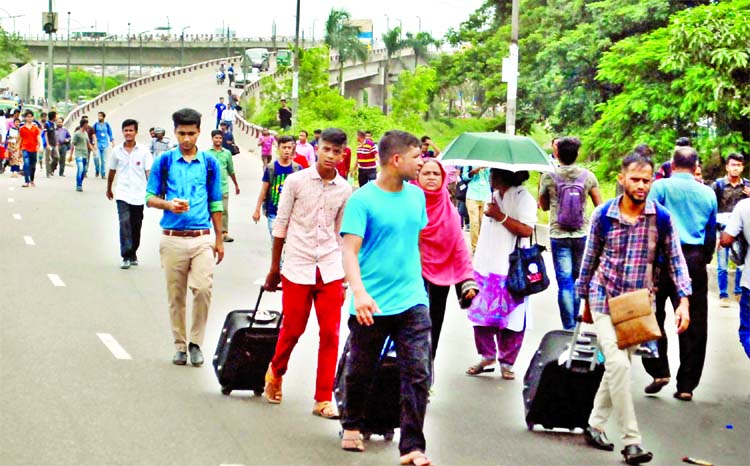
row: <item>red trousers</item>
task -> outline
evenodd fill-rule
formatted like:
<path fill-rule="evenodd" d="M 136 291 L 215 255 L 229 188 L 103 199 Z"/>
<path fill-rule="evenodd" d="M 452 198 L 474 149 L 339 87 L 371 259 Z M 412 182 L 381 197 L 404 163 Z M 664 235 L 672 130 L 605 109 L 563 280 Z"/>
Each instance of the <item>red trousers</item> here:
<path fill-rule="evenodd" d="M 325 285 L 318 270 L 315 285 L 302 285 L 291 282 L 282 276 L 282 298 L 283 318 L 279 338 L 271 365 L 275 376 L 280 377 L 286 373 L 290 356 L 299 339 L 304 332 L 310 315 L 312 303 L 314 304 L 319 327 L 319 345 L 315 397 L 316 402 L 331 401 L 333 389 L 338 351 L 341 310 L 344 298 L 343 280 L 335 280 Z"/>

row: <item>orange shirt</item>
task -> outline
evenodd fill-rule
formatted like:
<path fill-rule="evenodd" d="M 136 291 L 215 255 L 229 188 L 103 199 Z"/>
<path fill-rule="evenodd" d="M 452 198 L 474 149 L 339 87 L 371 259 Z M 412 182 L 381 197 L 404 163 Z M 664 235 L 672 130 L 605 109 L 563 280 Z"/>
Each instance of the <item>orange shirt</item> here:
<path fill-rule="evenodd" d="M 20 127 L 19 131 L 19 135 L 21 142 L 21 150 L 32 152 L 38 152 L 39 148 L 39 138 L 41 131 L 36 125 L 32 124 L 31 127 L 27 127 L 25 124 Z"/>

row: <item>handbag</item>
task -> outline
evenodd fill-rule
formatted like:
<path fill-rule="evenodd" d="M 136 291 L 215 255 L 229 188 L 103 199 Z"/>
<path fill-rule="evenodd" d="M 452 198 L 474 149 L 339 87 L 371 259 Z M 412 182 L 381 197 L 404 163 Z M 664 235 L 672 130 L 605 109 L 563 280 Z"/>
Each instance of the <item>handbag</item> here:
<path fill-rule="evenodd" d="M 648 250 L 646 272 L 646 288 L 623 293 L 613 298 L 607 291 L 607 301 L 611 320 L 616 332 L 618 348 L 623 349 L 649 341 L 658 339 L 662 337 L 662 333 L 655 316 L 653 305 L 653 263 L 656 255 L 657 239 L 658 232 L 655 224 L 650 224 L 648 238 Z M 600 281 L 604 284 L 603 277 L 600 271 Z"/>
<path fill-rule="evenodd" d="M 536 226 L 532 235 L 532 243 L 530 247 L 526 248 L 520 246 L 520 238 L 516 237 L 516 243 L 514 251 L 509 255 L 509 268 L 506 286 L 511 293 L 517 296 L 527 296 L 538 293 L 547 289 L 550 283 L 542 253 L 546 250 L 546 247 L 536 243 Z"/>
<path fill-rule="evenodd" d="M 240 151 L 239 147 L 235 144 L 233 143 L 230 147 L 230 152 L 232 156 L 236 155 L 240 153 Z"/>

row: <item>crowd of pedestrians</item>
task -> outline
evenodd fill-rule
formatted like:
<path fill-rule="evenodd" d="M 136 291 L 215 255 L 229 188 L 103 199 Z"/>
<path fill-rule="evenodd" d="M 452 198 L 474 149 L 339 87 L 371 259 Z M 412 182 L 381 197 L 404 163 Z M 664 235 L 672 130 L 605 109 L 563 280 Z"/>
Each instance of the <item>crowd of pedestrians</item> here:
<path fill-rule="evenodd" d="M 341 421 L 341 449 L 364 452 L 364 419 L 368 393 L 386 341 L 394 342 L 400 375 L 400 463 L 429 466 L 423 426 L 434 376 L 433 368 L 451 287 L 473 330 L 478 361 L 465 371 L 473 377 L 499 366 L 501 379 L 514 379 L 517 359 L 533 316 L 530 299 L 508 292 L 509 256 L 517 246 L 531 245 L 538 222 L 537 208 L 550 211 L 550 240 L 561 328 L 572 329 L 582 307 L 582 320 L 594 325 L 605 368 L 584 436 L 595 449 L 614 450 L 603 428 L 614 414 L 623 446 L 622 455 L 629 464 L 647 463 L 653 456 L 643 445 L 630 387 L 632 356 L 639 355 L 652 380 L 643 391 L 654 396 L 672 381 L 667 355 L 668 340 L 678 340 L 680 356 L 674 398 L 689 403 L 699 387 L 706 353 L 708 316 L 708 265 L 717 254 L 721 308 L 730 307 L 727 266 L 732 244 L 750 235 L 750 182 L 741 177 L 746 158 L 736 153 L 726 155 L 726 175 L 708 186 L 697 180 L 698 153 L 682 139 L 657 178 L 648 147 L 642 145 L 624 158 L 617 178 L 619 195 L 605 202 L 596 176 L 578 163 L 580 140 L 566 136 L 553 141 L 555 170 L 540 177 L 537 194 L 529 191 L 529 172 L 480 167 L 449 167 L 439 161 L 440 150 L 430 139 L 395 130 L 386 132 L 378 142 L 366 130 L 357 131 L 354 161 L 346 132 L 332 128 L 306 133 L 274 136 L 265 129 L 257 142 L 264 170 L 252 219 L 256 224 L 264 214 L 272 244 L 265 290 L 276 291 L 281 283 L 283 320 L 275 353 L 266 371 L 264 397 L 269 403 L 280 404 L 287 365 L 314 307 L 320 331 L 312 414 Z M 213 268 L 223 260 L 225 242 L 231 242 L 228 218 L 231 179 L 235 195 L 241 194 L 233 162 L 235 144 L 223 99 L 214 107 L 217 129 L 211 130 L 211 146 L 203 150 L 196 144 L 201 131 L 201 114 L 188 108 L 173 113 L 174 142 L 163 128 L 151 128 L 149 146 L 136 142 L 140 123 L 128 118 L 121 123 L 121 142 L 100 111 L 93 126 L 84 116 L 71 134 L 52 111 L 38 123 L 31 112 L 8 114 L 1 123 L 4 162 L 17 177 L 23 162 L 24 187 L 34 187 L 37 156 L 43 152 L 47 176 L 64 176 L 64 160 L 76 160 L 76 189 L 81 192 L 92 152 L 96 175 L 107 179 L 106 198 L 115 200 L 119 221 L 121 269 L 137 266 L 144 206 L 163 210 L 159 252 L 165 278 L 176 365 L 202 365 L 205 329 L 212 296 Z M 644 347 L 620 348 L 609 312 L 609 298 L 640 289 L 654 291 L 656 316 L 662 337 Z M 342 381 L 346 395 L 339 412 L 332 399 L 338 356 L 341 313 L 347 286 L 352 296 L 348 321 L 349 337 Z M 734 296 L 740 300 L 740 342 L 750 358 L 750 276 L 737 269 Z M 667 299 L 673 306 L 678 337 L 665 332 Z M 193 295 L 191 329 L 186 328 L 188 287 Z"/>

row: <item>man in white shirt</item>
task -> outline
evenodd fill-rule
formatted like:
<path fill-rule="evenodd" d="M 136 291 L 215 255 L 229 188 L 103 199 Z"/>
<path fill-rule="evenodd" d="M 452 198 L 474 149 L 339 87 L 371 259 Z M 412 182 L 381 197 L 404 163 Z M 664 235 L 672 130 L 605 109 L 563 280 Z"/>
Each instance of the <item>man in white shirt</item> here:
<path fill-rule="evenodd" d="M 226 123 L 227 127 L 228 127 L 229 131 L 233 131 L 233 123 L 236 121 L 237 113 L 234 106 L 232 105 L 222 112 L 222 118 L 221 116 L 222 123 Z"/>
<path fill-rule="evenodd" d="M 302 163 L 300 164 L 306 168 L 316 165 L 316 155 L 314 147 L 308 142 L 308 134 L 306 130 L 301 130 L 299 134 L 299 139 L 296 145 L 295 150 L 297 157 L 303 157 L 307 162 L 307 164 Z M 301 162 L 295 160 L 299 163 Z"/>
<path fill-rule="evenodd" d="M 121 268 L 126 269 L 138 265 L 137 252 L 140 242 L 141 230 L 148 177 L 154 159 L 148 148 L 136 142 L 136 138 L 138 130 L 138 121 L 131 119 L 127 119 L 122 122 L 123 143 L 115 147 L 112 152 L 109 164 L 108 181 L 106 195 L 109 200 L 116 199 L 119 221 L 120 251 L 122 258 Z M 116 174 L 117 178 L 116 194 L 113 194 L 112 187 Z"/>

